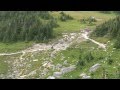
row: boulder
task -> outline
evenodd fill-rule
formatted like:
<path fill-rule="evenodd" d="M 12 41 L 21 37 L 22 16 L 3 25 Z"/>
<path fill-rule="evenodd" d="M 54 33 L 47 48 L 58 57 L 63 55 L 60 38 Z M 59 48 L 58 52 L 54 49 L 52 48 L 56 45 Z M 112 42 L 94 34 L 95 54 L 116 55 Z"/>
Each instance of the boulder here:
<path fill-rule="evenodd" d="M 84 73 L 83 73 L 79 75 L 81 76 L 80 77 L 83 79 L 90 79 L 91 77 L 92 76 L 88 76 Z"/>
<path fill-rule="evenodd" d="M 93 65 L 89 70 L 89 72 L 94 72 L 102 65 L 100 64 L 96 63 L 98 64 Z"/>
<path fill-rule="evenodd" d="M 73 71 L 76 67 L 74 66 L 76 65 L 73 65 L 69 67 L 65 67 L 61 69 L 61 71 L 63 74 L 66 73 Z"/>
<path fill-rule="evenodd" d="M 61 77 L 62 73 L 63 72 L 54 72 L 53 75 L 54 77 L 59 78 Z"/>

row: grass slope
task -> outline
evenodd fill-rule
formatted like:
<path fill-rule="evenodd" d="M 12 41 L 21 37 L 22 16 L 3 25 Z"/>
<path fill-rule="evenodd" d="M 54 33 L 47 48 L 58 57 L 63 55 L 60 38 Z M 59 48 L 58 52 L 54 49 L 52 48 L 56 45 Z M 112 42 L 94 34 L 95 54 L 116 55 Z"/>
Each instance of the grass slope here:
<path fill-rule="evenodd" d="M 0 43 L 0 53 L 6 53 L 15 52 L 26 49 L 26 48 L 30 47 L 33 43 L 34 42 L 19 42 L 15 43 Z"/>
<path fill-rule="evenodd" d="M 110 18 L 114 18 L 116 15 L 114 13 L 108 14 L 101 13 L 97 11 L 64 11 L 65 13 L 73 17 L 74 19 L 73 20 L 69 20 L 65 22 L 63 22 L 59 20 L 56 21 L 58 21 L 58 23 L 59 27 L 55 28 L 54 31 L 60 33 L 69 32 L 73 32 L 80 31 L 82 29 L 87 27 L 88 28 L 94 29 L 96 25 L 98 25 L 110 19 Z M 80 22 L 80 18 L 81 19 L 85 18 L 86 19 L 90 17 L 90 16 L 94 16 L 97 20 L 98 18 L 98 21 L 94 23 L 95 24 L 90 26 L 89 24 L 83 24 Z M 55 17 L 56 17 L 57 20 L 58 19 L 60 16 L 60 11 L 58 12 L 52 12 L 51 14 Z"/>

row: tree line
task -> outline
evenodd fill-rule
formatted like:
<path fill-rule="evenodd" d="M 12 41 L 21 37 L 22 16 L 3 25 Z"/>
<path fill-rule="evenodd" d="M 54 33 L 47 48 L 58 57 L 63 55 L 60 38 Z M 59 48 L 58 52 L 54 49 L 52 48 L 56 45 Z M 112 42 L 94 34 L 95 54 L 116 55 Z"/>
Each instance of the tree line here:
<path fill-rule="evenodd" d="M 48 11 L 0 11 L 0 42 L 9 42 L 26 41 L 42 41 L 47 40 L 53 37 L 53 28 L 57 26 L 57 23 L 55 19 L 50 15 Z"/>

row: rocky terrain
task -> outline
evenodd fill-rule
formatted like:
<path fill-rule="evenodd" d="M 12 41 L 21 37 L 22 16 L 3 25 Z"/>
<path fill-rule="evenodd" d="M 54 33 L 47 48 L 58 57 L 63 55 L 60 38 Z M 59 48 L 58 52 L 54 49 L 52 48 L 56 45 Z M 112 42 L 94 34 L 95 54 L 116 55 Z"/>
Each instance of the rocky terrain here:
<path fill-rule="evenodd" d="M 71 64 L 66 61 L 68 60 L 63 61 L 63 63 L 61 64 L 57 63 L 59 64 L 54 65 L 52 59 L 55 58 L 57 53 L 62 50 L 65 50 L 74 43 L 79 43 L 86 40 L 89 40 L 96 44 L 101 48 L 105 49 L 106 47 L 105 45 L 98 42 L 94 40 L 89 38 L 88 34 L 90 33 L 85 31 L 81 33 L 72 33 L 66 34 L 68 33 L 63 33 L 63 37 L 55 42 L 51 44 L 51 43 L 46 44 L 40 43 L 42 44 L 34 44 L 33 46 L 19 52 L 13 53 L 1 53 L 0 56 L 7 56 L 7 57 L 11 56 L 10 60 L 6 62 L 10 64 L 11 64 L 11 68 L 7 75 L 5 77 L 2 77 L 2 74 L 1 75 L 2 78 L 8 78 L 19 79 L 23 79 L 31 77 L 31 78 L 35 78 L 35 76 L 36 74 L 38 78 L 43 78 L 52 79 L 59 78 L 66 73 L 73 71 L 76 67 L 75 65 L 71 65 Z M 35 62 L 37 62 L 39 66 L 39 68 L 36 68 L 32 70 L 30 70 L 31 66 L 34 65 Z M 36 55 L 40 55 L 38 54 L 43 55 L 41 54 L 46 55 L 50 57 L 43 57 L 42 56 L 41 61 L 36 57 Z M 85 74 L 81 74 L 82 78 L 90 78 L 90 76 L 88 76 Z M 94 71 L 98 68 L 96 67 L 91 67 L 90 71 Z M 62 57 L 64 58 L 64 54 Z M 17 55 L 17 57 L 14 56 Z M 40 61 L 40 63 L 38 62 Z"/>

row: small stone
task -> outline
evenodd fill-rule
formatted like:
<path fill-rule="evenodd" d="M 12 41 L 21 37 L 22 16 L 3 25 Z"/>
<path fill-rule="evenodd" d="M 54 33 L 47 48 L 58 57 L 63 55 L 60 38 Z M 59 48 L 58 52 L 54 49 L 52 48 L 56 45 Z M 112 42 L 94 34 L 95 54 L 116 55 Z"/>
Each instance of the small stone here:
<path fill-rule="evenodd" d="M 50 76 L 46 79 L 55 79 L 55 77 L 54 76 Z"/>
<path fill-rule="evenodd" d="M 28 75 L 23 75 L 19 77 L 21 78 L 22 79 Z"/>
<path fill-rule="evenodd" d="M 80 77 L 82 77 L 86 75 L 87 74 L 84 73 L 80 74 Z"/>
<path fill-rule="evenodd" d="M 86 76 L 88 75 L 84 76 L 83 75 L 82 79 L 90 79 L 92 77 L 90 76 Z"/>
<path fill-rule="evenodd" d="M 38 61 L 38 59 L 34 59 L 36 60 L 32 60 L 34 61 Z"/>
<path fill-rule="evenodd" d="M 45 61 L 42 66 L 45 67 L 48 63 L 49 62 Z"/>

